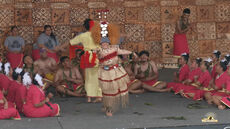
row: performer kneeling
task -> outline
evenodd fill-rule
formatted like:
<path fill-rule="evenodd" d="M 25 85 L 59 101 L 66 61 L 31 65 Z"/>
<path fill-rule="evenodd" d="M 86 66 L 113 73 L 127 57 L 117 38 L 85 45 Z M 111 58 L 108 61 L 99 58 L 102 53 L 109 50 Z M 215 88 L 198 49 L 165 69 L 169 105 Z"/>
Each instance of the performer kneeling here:
<path fill-rule="evenodd" d="M 46 98 L 45 95 L 45 94 L 42 88 L 44 85 L 42 81 L 42 77 L 38 74 L 36 74 L 34 79 L 33 82 L 35 84 L 31 84 L 31 79 L 28 72 L 27 74 L 24 74 L 23 79 L 28 82 L 26 83 L 25 81 L 24 84 L 29 85 L 29 88 L 27 94 L 26 103 L 23 107 L 25 116 L 30 117 L 38 117 L 36 118 L 43 117 L 49 117 L 58 116 L 60 111 L 59 105 L 57 104 L 53 104 L 49 102 L 50 100 L 53 96 L 50 92 Z"/>
<path fill-rule="evenodd" d="M 1 90 L 0 91 L 0 120 L 4 119 L 8 119 L 13 118 L 15 120 L 20 120 L 21 118 L 17 110 L 15 109 L 17 108 L 9 107 L 8 108 L 8 103 Z"/>
<path fill-rule="evenodd" d="M 166 83 L 164 82 L 158 81 L 158 70 L 154 62 L 153 61 L 149 61 L 149 52 L 147 51 L 141 51 L 139 54 L 140 61 L 140 65 L 136 65 L 134 71 L 137 79 L 141 80 L 143 89 L 148 90 L 146 91 L 159 92 L 165 92 L 170 91 L 170 89 L 166 89 Z"/>
<path fill-rule="evenodd" d="M 77 67 L 72 68 L 69 58 L 70 57 L 64 56 L 60 59 L 62 67 L 58 69 L 58 70 L 55 76 L 54 81 L 56 86 L 56 90 L 61 93 L 71 96 L 76 96 L 74 97 L 82 96 L 84 95 L 84 91 L 83 80 L 81 75 Z"/>

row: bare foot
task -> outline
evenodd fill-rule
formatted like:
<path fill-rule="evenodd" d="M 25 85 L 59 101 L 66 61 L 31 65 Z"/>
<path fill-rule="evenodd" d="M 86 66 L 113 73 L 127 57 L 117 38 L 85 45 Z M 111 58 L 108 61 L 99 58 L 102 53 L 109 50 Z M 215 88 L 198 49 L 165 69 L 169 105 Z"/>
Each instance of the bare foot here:
<path fill-rule="evenodd" d="M 212 104 L 212 100 L 207 100 L 207 103 L 211 105 Z"/>
<path fill-rule="evenodd" d="M 90 103 L 91 103 L 91 99 L 92 98 L 88 97 L 87 102 Z"/>
<path fill-rule="evenodd" d="M 102 102 L 102 98 L 96 98 L 93 102 L 93 103 L 97 103 Z"/>
<path fill-rule="evenodd" d="M 112 117 L 113 115 L 111 111 L 106 111 L 106 116 Z"/>
<path fill-rule="evenodd" d="M 102 112 L 106 112 L 106 108 L 104 106 L 101 110 Z"/>
<path fill-rule="evenodd" d="M 226 107 L 222 105 L 219 105 L 218 108 L 220 110 L 224 110 Z"/>

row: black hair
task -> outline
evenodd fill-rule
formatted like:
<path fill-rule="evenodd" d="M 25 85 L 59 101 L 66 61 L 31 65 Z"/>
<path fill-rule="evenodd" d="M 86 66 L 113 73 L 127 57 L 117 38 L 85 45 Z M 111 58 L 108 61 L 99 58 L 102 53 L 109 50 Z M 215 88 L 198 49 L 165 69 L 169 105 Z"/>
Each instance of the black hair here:
<path fill-rule="evenodd" d="M 62 56 L 60 59 L 61 64 L 62 63 L 67 59 L 69 59 L 69 57 L 67 56 Z"/>
<path fill-rule="evenodd" d="M 83 26 L 84 26 L 87 31 L 91 30 L 90 29 L 90 21 L 92 21 L 92 19 L 85 19 L 84 22 Z"/>
<path fill-rule="evenodd" d="M 228 64 L 230 61 L 230 56 L 225 56 L 225 58 Z"/>
<path fill-rule="evenodd" d="M 223 71 L 226 71 L 227 69 L 228 62 L 226 61 L 221 61 L 220 64 L 221 68 L 222 66 Z"/>
<path fill-rule="evenodd" d="M 187 64 L 189 60 L 189 54 L 185 54 L 187 55 L 182 55 L 182 56 L 186 62 Z"/>
<path fill-rule="evenodd" d="M 211 63 L 207 61 L 204 61 L 204 66 L 205 64 L 207 71 L 210 67 Z"/>
<path fill-rule="evenodd" d="M 23 71 L 19 74 L 20 73 L 16 73 L 15 69 L 16 71 L 16 67 L 13 71 L 12 76 L 13 80 L 17 80 L 20 75 L 22 77 L 24 75 L 24 71 Z"/>
<path fill-rule="evenodd" d="M 200 68 L 201 61 L 202 63 L 202 58 L 196 58 L 196 62 Z"/>
<path fill-rule="evenodd" d="M 18 27 L 16 26 L 12 26 L 10 30 L 11 32 L 16 28 Z"/>
<path fill-rule="evenodd" d="M 36 73 L 33 77 L 32 82 L 34 85 L 39 86 L 39 85 L 37 81 L 35 79 Z"/>
<path fill-rule="evenodd" d="M 213 53 L 218 60 L 220 58 L 221 52 L 220 51 L 216 51 L 218 52 Z"/>
<path fill-rule="evenodd" d="M 76 53 L 80 52 L 79 56 L 81 57 L 85 52 L 83 51 L 85 50 L 80 49 L 76 49 L 75 52 Z"/>
<path fill-rule="evenodd" d="M 55 42 L 57 46 L 57 41 L 56 37 L 53 32 L 51 31 L 50 37 L 55 41 Z M 51 25 L 45 25 L 44 28 L 44 32 L 43 33 L 45 33 L 45 31 L 49 28 L 52 30 L 52 29 Z"/>
<path fill-rule="evenodd" d="M 185 8 L 183 11 L 183 13 L 188 14 L 192 13 L 191 12 L 189 8 Z"/>
<path fill-rule="evenodd" d="M 144 50 L 139 53 L 139 57 L 140 57 L 145 54 L 145 55 L 149 57 L 149 52 L 145 50 Z"/>
<path fill-rule="evenodd" d="M 119 55 L 117 56 L 121 59 L 123 59 L 123 55 Z"/>

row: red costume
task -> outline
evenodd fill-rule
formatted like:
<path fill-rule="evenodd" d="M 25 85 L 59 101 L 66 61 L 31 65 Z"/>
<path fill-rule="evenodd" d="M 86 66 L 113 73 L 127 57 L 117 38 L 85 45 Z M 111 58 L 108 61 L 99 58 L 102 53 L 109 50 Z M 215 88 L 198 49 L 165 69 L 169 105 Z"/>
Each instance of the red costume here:
<path fill-rule="evenodd" d="M 198 81 L 202 87 L 203 88 L 199 89 L 195 87 L 195 89 L 188 90 L 184 90 L 184 96 L 188 98 L 187 94 L 192 93 L 194 94 L 193 100 L 200 100 L 204 97 L 204 93 L 206 92 L 210 82 L 212 79 L 210 74 L 209 71 L 205 71 L 207 72 L 202 72 L 200 76 L 199 77 Z"/>
<path fill-rule="evenodd" d="M 189 71 L 189 67 L 186 63 L 184 66 L 180 68 L 179 73 L 179 81 L 181 82 L 187 79 L 188 79 L 188 74 L 190 70 Z M 176 93 L 175 91 L 177 91 L 177 88 L 181 86 L 183 86 L 183 84 L 179 83 L 172 82 L 167 84 L 167 88 L 172 88 L 172 90 Z"/>
<path fill-rule="evenodd" d="M 216 70 L 216 68 L 217 64 L 215 64 L 212 69 L 211 73 L 211 77 L 214 79 L 215 79 L 217 75 Z"/>
<path fill-rule="evenodd" d="M 195 76 L 199 77 L 201 73 L 202 72 L 200 68 L 199 67 L 189 72 L 188 77 L 188 79 L 192 82 L 194 82 Z M 188 91 L 194 89 L 195 89 L 195 87 L 191 85 L 186 85 L 182 84 L 180 85 L 179 85 L 175 91 L 175 93 L 179 93 L 182 89 L 184 91 Z"/>
<path fill-rule="evenodd" d="M 8 119 L 12 118 L 16 120 L 20 120 L 21 118 L 17 110 L 14 108 L 10 106 L 8 106 L 8 109 L 4 109 L 4 104 L 0 104 L 0 120 L 4 119 Z M 1 91 L 0 92 L 0 100 L 3 100 L 3 95 Z"/>
<path fill-rule="evenodd" d="M 174 40 L 173 45 L 174 43 L 174 49 L 173 54 L 179 56 L 183 53 L 189 53 L 188 42 L 187 41 L 186 34 L 174 34 Z"/>
<path fill-rule="evenodd" d="M 45 95 L 43 90 L 34 85 L 31 85 L 28 90 L 26 99 L 26 103 L 23 107 L 24 111 L 23 111 L 26 116 L 29 117 L 51 117 L 59 115 L 59 105 L 57 104 L 53 104 L 49 102 L 50 107 L 46 104 L 40 107 L 35 107 L 35 104 L 39 104 L 41 102 L 45 100 Z"/>
<path fill-rule="evenodd" d="M 10 64 L 12 68 L 13 69 L 18 67 L 22 68 L 23 66 L 23 56 L 25 56 L 21 53 L 16 53 L 8 52 L 7 55 L 7 60 Z"/>
<path fill-rule="evenodd" d="M 11 80 L 5 75 L 0 73 L 0 90 L 4 90 L 7 91 L 9 86 L 11 82 Z"/>

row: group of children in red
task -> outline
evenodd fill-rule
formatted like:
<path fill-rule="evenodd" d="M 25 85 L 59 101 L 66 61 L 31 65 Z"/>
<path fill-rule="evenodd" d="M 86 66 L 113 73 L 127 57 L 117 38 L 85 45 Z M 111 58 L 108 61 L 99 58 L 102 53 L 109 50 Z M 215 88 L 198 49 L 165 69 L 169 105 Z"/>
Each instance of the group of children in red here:
<path fill-rule="evenodd" d="M 213 57 L 205 59 L 197 58 L 191 61 L 191 65 L 189 67 L 188 63 L 189 59 L 189 54 L 185 53 L 182 54 L 180 59 L 179 60 L 180 68 L 178 72 L 174 74 L 175 78 L 174 82 L 169 83 L 167 84 L 167 88 L 169 88 L 177 94 L 179 94 L 184 97 L 187 98 L 195 100 L 200 100 L 205 99 L 208 103 L 209 104 L 213 104 L 218 106 L 218 108 L 222 110 L 226 108 L 227 107 L 225 106 L 230 107 L 230 68 L 229 70 L 230 64 L 230 55 L 227 54 L 224 58 L 221 58 L 221 52 L 217 50 L 216 49 L 213 53 Z M 211 71 L 208 70 L 211 68 Z"/>
<path fill-rule="evenodd" d="M 3 119 L 9 119 L 20 120 L 21 118 L 19 113 L 23 113 L 26 117 L 41 117 L 58 116 L 59 114 L 60 109 L 58 104 L 53 104 L 48 101 L 54 96 L 50 93 L 46 96 L 42 88 L 43 88 L 44 85 L 42 81 L 42 77 L 38 74 L 35 75 L 33 79 L 32 80 L 28 72 L 24 72 L 23 69 L 19 68 L 12 69 L 9 63 L 2 64 L 0 61 L 0 120 Z"/>

